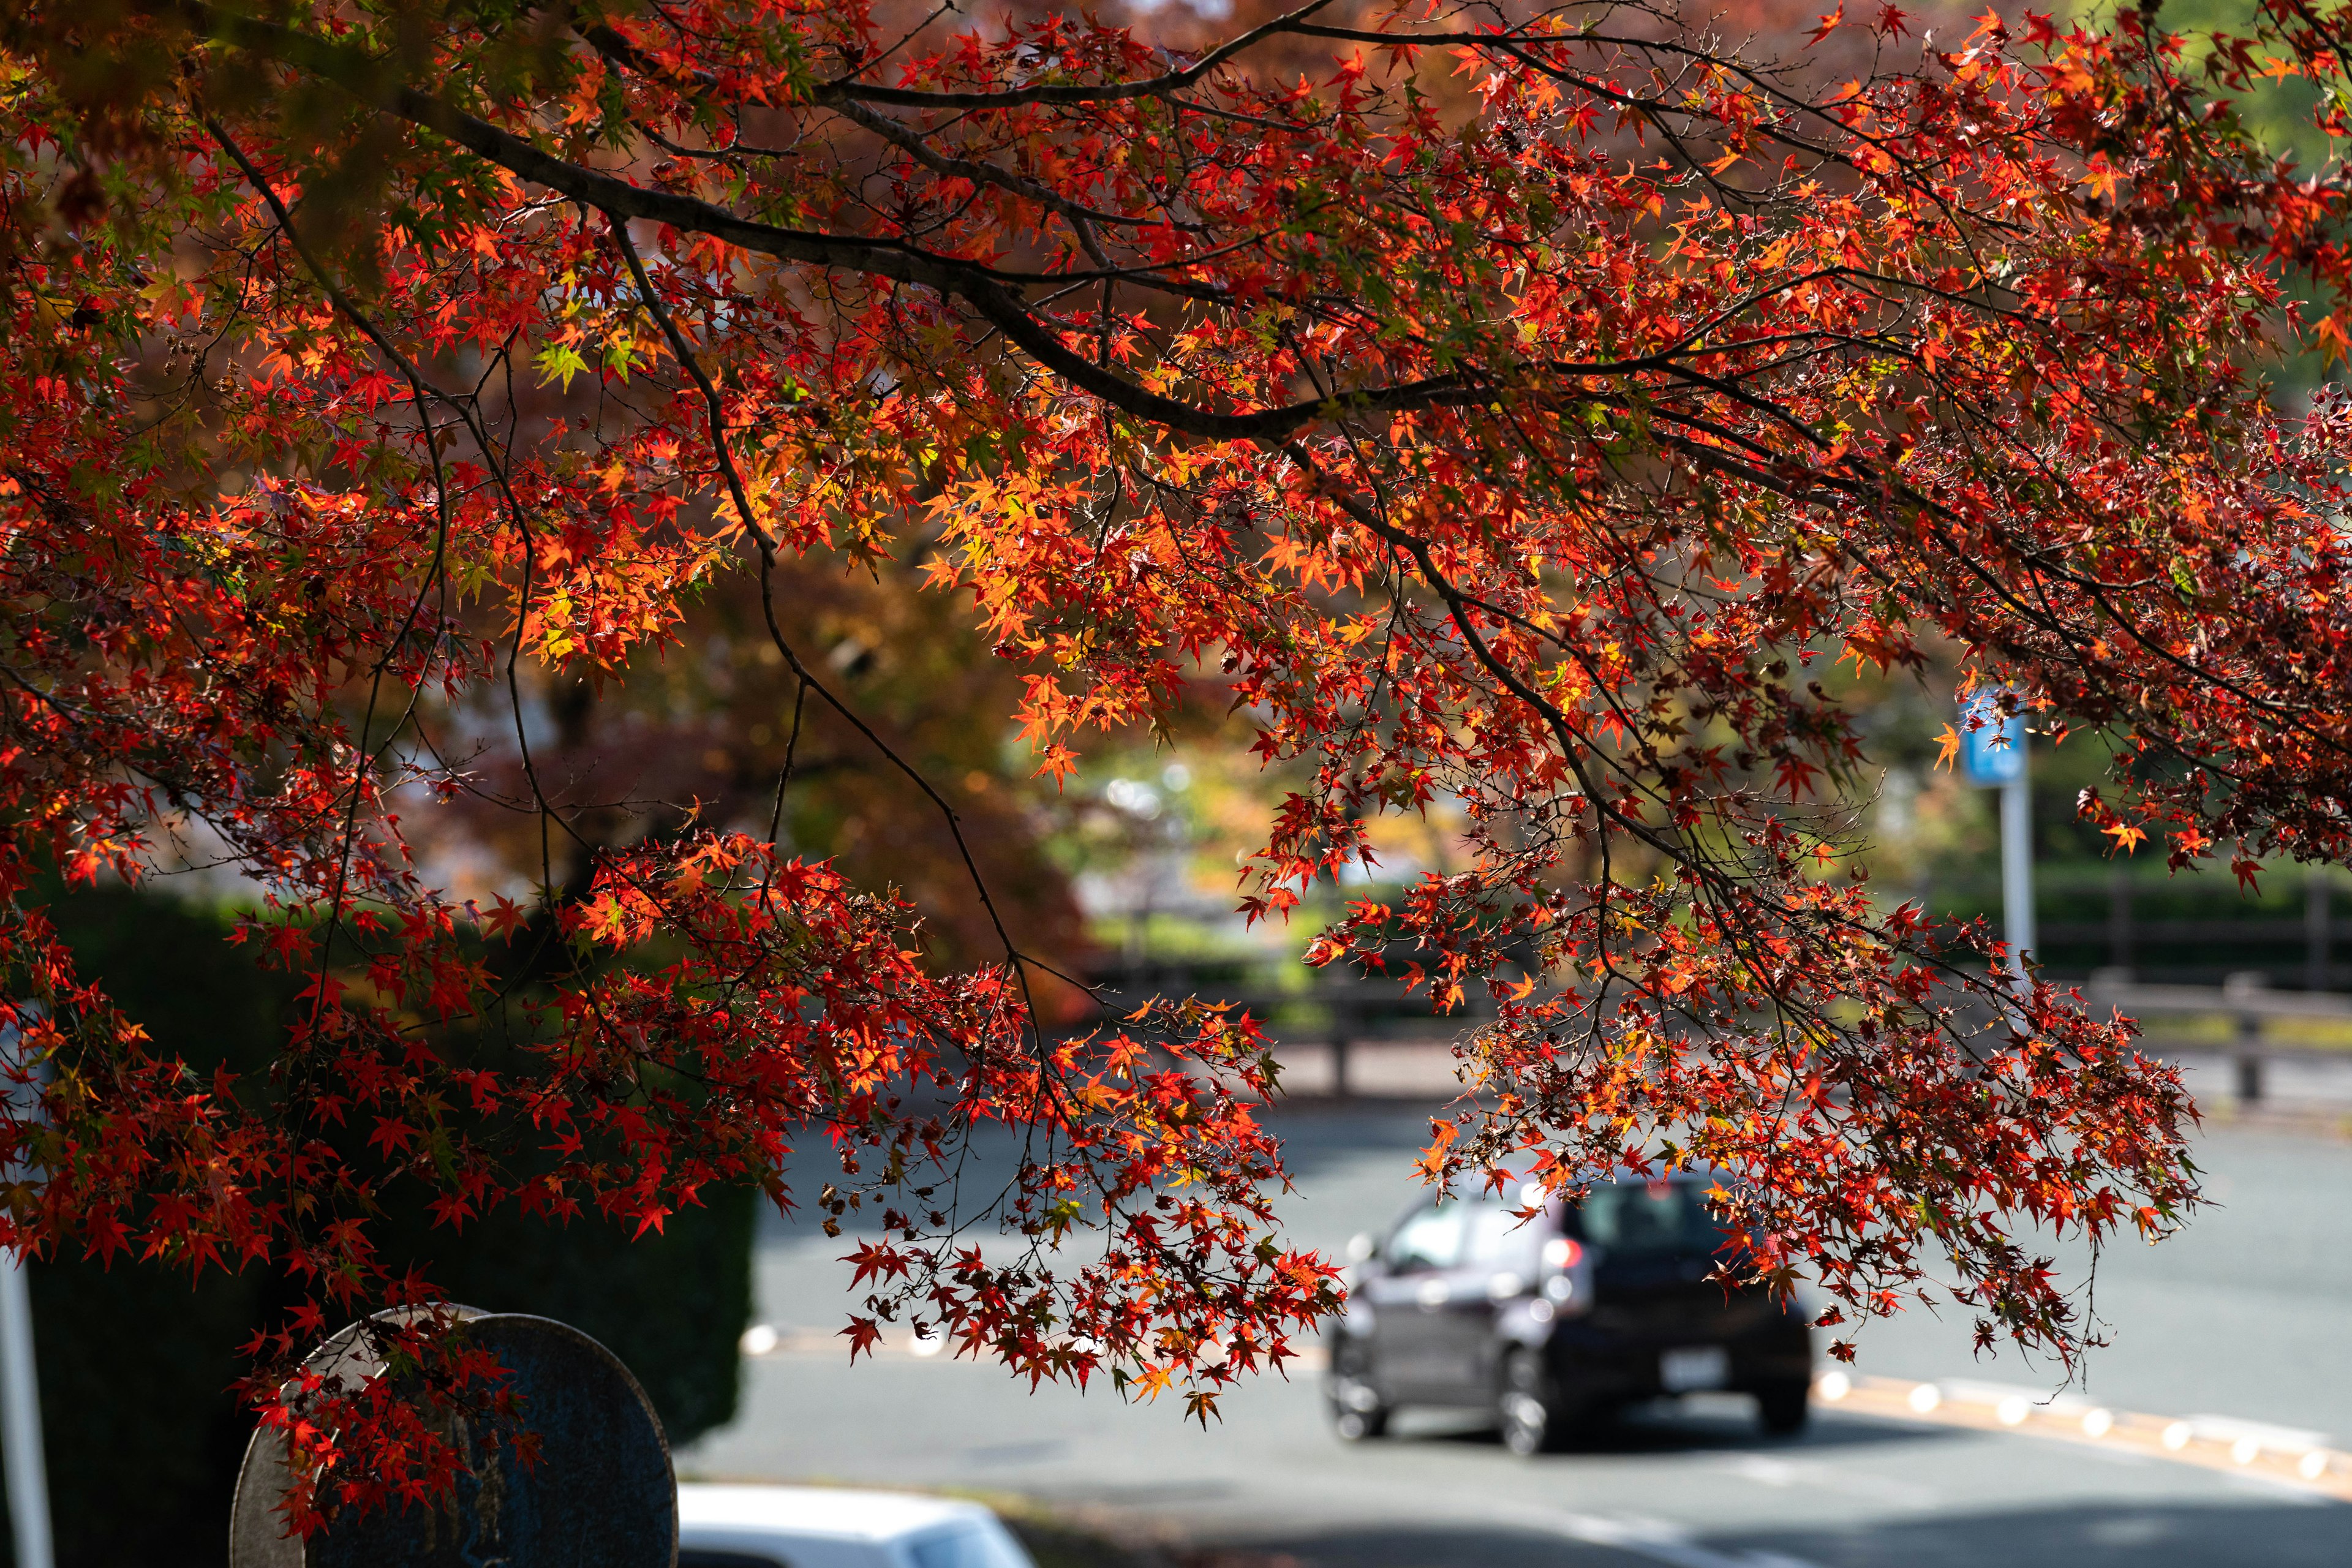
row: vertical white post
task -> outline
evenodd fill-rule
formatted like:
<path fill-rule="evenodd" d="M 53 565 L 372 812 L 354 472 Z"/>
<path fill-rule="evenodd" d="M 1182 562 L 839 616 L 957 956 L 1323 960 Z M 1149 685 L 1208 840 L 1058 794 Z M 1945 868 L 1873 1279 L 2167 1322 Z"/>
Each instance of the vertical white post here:
<path fill-rule="evenodd" d="M 2030 782 L 2025 754 L 2026 738 L 2021 731 L 2014 741 L 2019 753 L 2014 776 L 2001 785 L 2002 879 L 2006 940 L 2021 994 L 2030 986 L 2025 963 L 2027 955 L 2036 945 Z"/>
<path fill-rule="evenodd" d="M 26 1264 L 22 1253 L 0 1251 L 0 1468 L 5 1468 L 5 1496 L 11 1521 L 16 1568 L 55 1568 L 33 1335 L 34 1329 Z M 37 1088 L 11 1074 L 0 1089 L 7 1116 L 22 1122 L 40 1115 Z M 0 1026 L 0 1061 L 12 1070 L 20 1065 L 22 1035 L 13 1024 Z M 23 1176 L 19 1165 L 9 1172 L 12 1179 Z"/>
<path fill-rule="evenodd" d="M 2000 703 L 2006 694 L 1992 688 L 1962 694 L 1962 748 L 1969 782 L 2000 789 L 2001 858 L 2005 936 L 2015 991 L 2022 997 L 2030 989 L 2026 959 L 2037 944 L 2032 882 L 2032 849 L 2029 758 L 2030 737 L 2023 706 L 2011 698 L 2019 710 L 2002 718 Z"/>
<path fill-rule="evenodd" d="M 34 1355 L 32 1316 L 25 1263 L 21 1256 L 11 1254 L 0 1260 L 0 1460 L 5 1460 L 5 1488 L 17 1568 L 54 1568 L 47 1489 Z"/>

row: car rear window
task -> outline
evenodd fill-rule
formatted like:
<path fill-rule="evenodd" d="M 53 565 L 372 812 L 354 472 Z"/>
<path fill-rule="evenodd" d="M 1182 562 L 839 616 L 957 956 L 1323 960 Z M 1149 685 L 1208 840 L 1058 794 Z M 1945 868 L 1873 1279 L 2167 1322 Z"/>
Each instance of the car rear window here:
<path fill-rule="evenodd" d="M 1001 1525 L 992 1520 L 969 1521 L 942 1527 L 908 1540 L 907 1551 L 912 1568 L 1034 1568 L 1027 1554 Z"/>
<path fill-rule="evenodd" d="M 1622 1183 L 1595 1188 L 1585 1200 L 1577 1219 L 1583 1238 L 1618 1255 L 1675 1253 L 1712 1254 L 1723 1245 L 1727 1234 L 1706 1209 L 1703 1186 L 1694 1182 Z"/>
<path fill-rule="evenodd" d="M 1516 1211 L 1517 1204 L 1491 1198 L 1475 1205 L 1469 1217 L 1465 1257 L 1471 1267 L 1534 1272 L 1549 1229 L 1539 1218 L 1524 1222 Z"/>

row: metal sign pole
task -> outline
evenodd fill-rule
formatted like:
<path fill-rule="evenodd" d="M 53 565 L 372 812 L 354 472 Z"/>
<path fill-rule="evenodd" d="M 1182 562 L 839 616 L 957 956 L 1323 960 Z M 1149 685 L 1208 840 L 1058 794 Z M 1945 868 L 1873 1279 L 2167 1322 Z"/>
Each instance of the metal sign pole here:
<path fill-rule="evenodd" d="M 0 1270 L 0 1459 L 5 1459 L 6 1498 L 12 1524 L 16 1563 L 19 1568 L 55 1568 L 34 1352 L 32 1312 L 23 1257 L 11 1252 Z"/>
<path fill-rule="evenodd" d="M 16 1568 L 55 1568 L 33 1335 L 34 1327 L 26 1260 L 21 1252 L 11 1251 L 0 1258 L 0 1468 L 5 1468 L 5 1495 L 11 1520 Z M 34 1086 L 11 1077 L 5 1089 L 7 1114 L 19 1119 L 36 1118 L 40 1112 Z M 22 1034 L 12 1025 L 0 1027 L 0 1055 L 11 1068 L 18 1066 Z M 22 1176 L 21 1166 L 10 1174 Z"/>
<path fill-rule="evenodd" d="M 2015 777 L 2001 786 L 2002 879 L 2006 938 L 2010 950 L 2010 961 L 2021 994 L 2030 987 L 2025 957 L 2037 944 L 2033 888 L 2031 794 L 2021 734 L 2018 745 L 2020 760 Z"/>
<path fill-rule="evenodd" d="M 2005 937 L 2017 988 L 2021 994 L 2031 986 L 2025 961 L 2036 943 L 2032 878 L 2032 846 L 2027 732 L 2021 713 L 2001 717 L 1992 704 L 2001 693 L 1989 689 L 1968 694 L 1962 699 L 1963 719 L 1978 718 L 1979 725 L 1962 733 L 1965 773 L 1970 784 L 2000 788 L 2001 855 Z"/>

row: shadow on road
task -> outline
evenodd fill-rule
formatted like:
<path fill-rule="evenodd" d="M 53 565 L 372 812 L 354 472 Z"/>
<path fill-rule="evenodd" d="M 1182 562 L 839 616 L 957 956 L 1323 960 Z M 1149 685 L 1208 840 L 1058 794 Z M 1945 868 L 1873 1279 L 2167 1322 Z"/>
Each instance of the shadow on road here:
<path fill-rule="evenodd" d="M 1388 1525 L 1255 1537 L 1245 1553 L 1231 1553 L 1231 1568 L 1655 1568 L 1655 1558 L 1539 1531 L 1449 1523 L 1426 1527 Z M 1220 1563 L 1220 1554 L 1205 1553 L 1211 1565 Z"/>
<path fill-rule="evenodd" d="M 1741 1539 L 1741 1548 L 1780 1553 L 1822 1568 L 2341 1568 L 2351 1551 L 2352 1509 L 2335 1503 L 2272 1502 L 2250 1493 L 2245 1502 L 2206 1506 L 2116 1505 L 1951 1515 L 1903 1522 L 1881 1521 L 1860 1531 L 1809 1531 Z"/>
<path fill-rule="evenodd" d="M 1286 1559 L 1302 1568 L 1632 1568 L 1675 1561 L 1746 1568 L 1748 1564 L 1813 1568 L 2342 1568 L 2352 1508 L 2269 1503 L 2253 1499 L 2242 1505 L 2105 1507 L 1958 1515 L 1727 1537 L 1679 1536 L 1662 1550 L 1619 1547 L 1538 1529 L 1445 1523 L 1261 1533 L 1250 1542 L 1252 1557 Z"/>
<path fill-rule="evenodd" d="M 1573 1454 L 1643 1456 L 1685 1453 L 1752 1453 L 1769 1456 L 1795 1456 L 1822 1449 L 1897 1445 L 1930 1445 L 1952 1440 L 1959 1435 L 1949 1429 L 1816 1415 L 1803 1436 L 1796 1439 L 1763 1436 L 1740 1400 L 1727 1397 L 1717 1405 L 1696 1407 L 1665 1404 L 1626 1410 L 1585 1430 L 1569 1451 Z M 1465 1447 L 1501 1447 L 1494 1426 L 1475 1415 L 1411 1412 L 1399 1415 L 1390 1443 L 1419 1442 Z"/>

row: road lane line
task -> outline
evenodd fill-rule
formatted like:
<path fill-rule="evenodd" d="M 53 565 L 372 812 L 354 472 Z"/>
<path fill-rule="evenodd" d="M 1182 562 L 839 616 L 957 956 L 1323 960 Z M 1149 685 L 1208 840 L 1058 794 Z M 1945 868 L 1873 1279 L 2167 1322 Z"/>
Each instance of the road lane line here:
<path fill-rule="evenodd" d="M 2155 1458 L 2276 1483 L 2344 1501 L 2352 1501 L 2352 1455 L 2329 1447 L 2324 1434 L 2215 1415 L 2169 1417 L 2112 1409 L 2080 1396 L 1961 1380 L 1930 1382 L 1854 1374 L 1832 1370 L 1815 1379 L 1814 1398 L 1826 1407 L 1888 1419 L 1997 1432 L 2016 1432 L 2093 1447 L 2100 1451 Z"/>
<path fill-rule="evenodd" d="M 1814 1564 L 1777 1553 L 1717 1549 L 1700 1543 L 1686 1530 L 1656 1521 L 1601 1516 L 1525 1504 L 1499 1503 L 1482 1509 L 1478 1517 L 1515 1523 L 1589 1544 L 1603 1546 L 1677 1568 L 1814 1568 Z"/>

